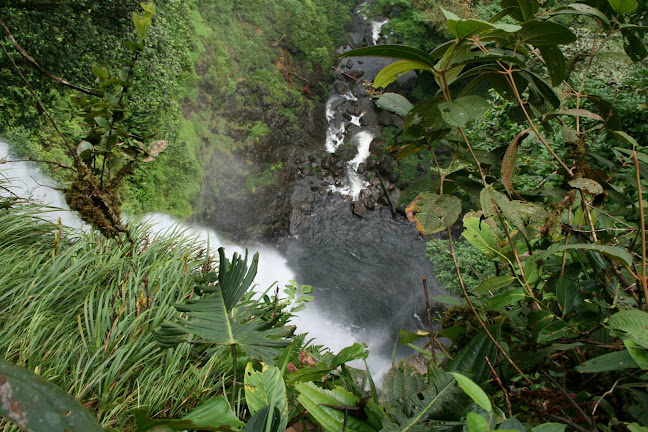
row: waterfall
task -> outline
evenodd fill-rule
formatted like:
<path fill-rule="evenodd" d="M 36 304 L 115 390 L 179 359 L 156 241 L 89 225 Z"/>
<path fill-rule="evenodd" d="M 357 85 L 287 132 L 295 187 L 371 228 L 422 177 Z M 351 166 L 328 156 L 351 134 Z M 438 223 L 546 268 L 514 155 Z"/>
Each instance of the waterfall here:
<path fill-rule="evenodd" d="M 369 150 L 370 145 L 374 137 L 374 135 L 367 131 L 362 131 L 355 135 L 352 141 L 357 141 L 357 156 L 349 162 L 347 166 L 347 178 L 348 184 L 341 187 L 331 186 L 330 190 L 346 195 L 351 196 L 354 201 L 358 199 L 361 191 L 368 185 L 368 182 L 362 178 L 358 171 L 359 166 L 366 160 L 370 153 Z"/>
<path fill-rule="evenodd" d="M 256 292 L 262 293 L 272 286 L 269 295 L 273 296 L 276 284 L 281 297 L 285 285 L 296 278 L 286 258 L 273 246 L 258 244 L 243 245 L 224 241 L 217 232 L 208 228 L 180 221 L 166 214 L 154 213 L 143 217 L 141 221 L 150 227 L 151 232 L 158 234 L 181 232 L 207 245 L 214 251 L 221 246 L 225 247 L 227 256 L 231 257 L 233 253 L 245 254 L 246 248 L 251 256 L 258 251 L 260 255 L 255 288 Z M 47 206 L 48 210 L 42 214 L 44 218 L 56 223 L 60 219 L 63 225 L 76 229 L 90 229 L 67 207 L 64 197 L 53 180 L 42 173 L 33 162 L 8 162 L 0 165 L 0 177 L 7 179 L 6 189 L 0 188 L 0 196 L 12 195 Z M 315 343 L 323 345 L 336 352 L 356 342 L 367 342 L 370 350 L 380 348 L 381 339 L 361 329 L 354 329 L 325 317 L 319 306 L 309 303 L 306 308 L 298 313 L 291 323 L 297 326 L 298 333 L 308 333 Z M 380 381 L 391 365 L 389 360 L 372 353 L 368 360 L 374 378 Z M 8 143 L 0 141 L 0 159 L 6 156 L 10 160 Z M 355 361 L 352 366 L 364 369 L 364 363 Z"/>

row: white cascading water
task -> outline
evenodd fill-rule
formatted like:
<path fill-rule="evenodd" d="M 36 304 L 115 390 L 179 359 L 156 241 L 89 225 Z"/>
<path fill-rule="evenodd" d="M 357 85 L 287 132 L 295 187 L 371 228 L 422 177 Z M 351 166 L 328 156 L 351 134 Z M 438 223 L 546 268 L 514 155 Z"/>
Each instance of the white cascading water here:
<path fill-rule="evenodd" d="M 357 141 L 357 148 L 358 152 L 355 158 L 350 161 L 347 166 L 347 185 L 341 187 L 331 186 L 330 189 L 341 194 L 351 196 L 354 201 L 358 199 L 361 191 L 369 184 L 358 172 L 359 165 L 365 162 L 370 153 L 369 148 L 374 136 L 370 133 L 366 131 L 361 131 L 354 136 L 353 141 Z"/>
<path fill-rule="evenodd" d="M 372 36 L 372 40 L 374 45 L 377 45 L 378 40 L 380 37 L 381 30 L 383 25 L 390 21 L 386 18 L 382 18 L 380 19 L 375 19 L 371 20 Z"/>
<path fill-rule="evenodd" d="M 60 219 L 62 224 L 80 230 L 88 229 L 87 225 L 80 220 L 76 214 L 68 209 L 62 193 L 55 188 L 55 182 L 42 173 L 32 162 L 8 162 L 0 165 L 0 176 L 8 180 L 9 191 L 0 189 L 0 196 L 10 194 L 45 205 L 53 209 L 42 214 L 43 217 L 56 223 Z M 323 345 L 336 353 L 355 342 L 366 342 L 370 351 L 382 344 L 382 335 L 375 335 L 363 330 L 353 331 L 333 321 L 324 318 L 324 314 L 314 305 L 309 304 L 306 309 L 298 313 L 292 323 L 297 326 L 299 333 L 308 333 L 315 343 Z M 251 256 L 258 251 L 260 256 L 256 282 L 256 291 L 261 293 L 272 286 L 269 295 L 274 294 L 276 284 L 279 284 L 279 294 L 283 294 L 284 285 L 295 279 L 294 273 L 290 268 L 288 262 L 275 248 L 265 245 L 251 245 L 247 247 Z M 180 221 L 168 215 L 157 213 L 147 215 L 141 219 L 151 227 L 152 232 L 158 234 L 180 231 L 205 243 L 214 251 L 219 247 L 225 247 L 227 256 L 231 257 L 234 252 L 245 254 L 246 247 L 221 240 L 218 234 L 213 230 Z M 374 380 L 380 382 L 391 365 L 390 360 L 371 354 L 368 361 Z M 6 156 L 10 161 L 8 145 L 0 140 L 0 159 Z M 364 365 L 360 362 L 351 362 L 352 366 L 363 369 Z"/>

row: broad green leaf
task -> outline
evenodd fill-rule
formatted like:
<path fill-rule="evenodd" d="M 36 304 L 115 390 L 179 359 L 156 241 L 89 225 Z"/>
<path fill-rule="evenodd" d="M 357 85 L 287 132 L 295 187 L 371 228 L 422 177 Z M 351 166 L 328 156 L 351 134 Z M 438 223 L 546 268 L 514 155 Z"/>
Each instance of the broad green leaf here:
<path fill-rule="evenodd" d="M 452 102 L 443 102 L 438 105 L 440 111 L 443 118 L 450 126 L 457 127 L 464 127 L 469 121 L 473 121 L 478 119 L 488 112 L 490 106 L 486 100 L 479 96 L 464 96 Z"/>
<path fill-rule="evenodd" d="M 409 220 L 416 223 L 417 230 L 424 235 L 428 235 L 436 233 L 446 229 L 456 222 L 461 212 L 461 201 L 456 197 L 449 195 L 439 195 L 432 193 L 424 193 L 416 198 L 406 207 L 405 211 Z"/>
<path fill-rule="evenodd" d="M 472 400 L 488 412 L 492 412 L 492 405 L 486 393 L 473 381 L 469 378 L 459 373 L 453 372 L 449 372 L 457 381 L 459 385 L 466 393 Z"/>
<path fill-rule="evenodd" d="M 520 301 L 524 299 L 526 295 L 525 291 L 521 288 L 515 288 L 504 292 L 500 293 L 488 300 L 487 305 L 487 310 L 498 311 L 505 307 L 515 304 Z"/>
<path fill-rule="evenodd" d="M 255 413 L 250 419 L 245 427 L 244 432 L 285 432 L 285 423 L 282 428 L 281 422 L 288 422 L 281 414 L 278 408 L 274 407 L 272 419 L 268 419 L 270 412 L 270 406 L 266 406 Z"/>
<path fill-rule="evenodd" d="M 385 399 L 388 403 L 395 404 L 399 403 L 402 399 L 420 392 L 424 390 L 427 385 L 425 376 L 421 374 L 418 370 L 405 361 L 401 361 L 392 366 L 386 374 L 383 382 L 382 393 Z"/>
<path fill-rule="evenodd" d="M 191 421 L 202 430 L 210 430 L 210 428 L 222 429 L 224 425 L 234 430 L 238 430 L 244 425 L 237 417 L 231 408 L 226 398 L 223 395 L 215 397 L 200 405 L 181 419 L 185 421 Z"/>
<path fill-rule="evenodd" d="M 237 315 L 232 316 L 232 310 L 250 288 L 257 271 L 258 253 L 254 257 L 248 269 L 246 252 L 245 260 L 235 253 L 231 262 L 225 258 L 224 248 L 219 248 L 218 285 L 198 283 L 194 290 L 202 294 L 207 294 L 196 300 L 191 300 L 186 303 L 173 305 L 177 310 L 185 313 L 185 317 L 176 322 L 167 322 L 162 325 L 160 331 L 155 332 L 155 338 L 164 348 L 176 345 L 186 340 L 187 335 L 195 335 L 191 343 L 223 345 L 238 345 L 249 357 L 271 363 L 273 358 L 279 354 L 278 348 L 289 345 L 289 342 L 278 337 L 285 335 L 286 330 L 282 328 L 268 328 L 267 323 L 259 319 L 237 319 Z M 215 278 L 211 272 L 212 277 L 204 280 L 212 283 Z M 245 310 L 240 310 L 238 315 L 245 315 Z"/>
<path fill-rule="evenodd" d="M 633 146 L 640 147 L 637 141 L 631 136 L 625 132 L 620 130 L 616 130 L 618 131 L 612 131 L 612 135 L 613 135 L 618 139 L 627 143 Z"/>
<path fill-rule="evenodd" d="M 430 333 L 422 330 L 418 330 L 415 332 L 400 329 L 399 336 L 398 340 L 401 345 L 406 345 L 412 343 L 412 342 L 421 338 L 429 338 Z"/>
<path fill-rule="evenodd" d="M 553 45 L 547 45 L 545 46 L 540 46 L 539 49 L 550 77 L 552 86 L 555 87 L 559 86 L 566 77 L 567 69 L 566 61 L 561 49 L 557 46 Z"/>
<path fill-rule="evenodd" d="M 512 283 L 517 280 L 514 276 L 508 275 L 504 275 L 500 276 L 494 276 L 489 278 L 485 280 L 476 288 L 470 291 L 476 293 L 481 293 L 494 291 L 508 286 Z"/>
<path fill-rule="evenodd" d="M 446 368 L 446 372 L 458 372 L 468 376 L 479 385 L 483 385 L 489 378 L 491 374 L 490 368 L 485 360 L 486 356 L 493 363 L 497 354 L 497 348 L 483 329 L 469 341 L 466 345 L 454 358 Z M 500 340 L 501 328 L 497 325 L 489 326 L 489 330 L 496 340 Z"/>
<path fill-rule="evenodd" d="M 639 367 L 627 350 L 623 350 L 604 354 L 589 360 L 575 367 L 575 370 L 582 373 L 593 373 L 615 371 L 632 368 L 637 368 Z"/>
<path fill-rule="evenodd" d="M 564 432 L 566 428 L 567 425 L 563 424 L 555 423 L 544 423 L 546 424 L 539 425 L 531 429 L 531 432 Z"/>
<path fill-rule="evenodd" d="M 535 91 L 538 96 L 543 99 L 550 104 L 555 109 L 559 108 L 561 104 L 560 98 L 554 89 L 542 78 L 536 74 L 527 70 L 519 73 L 529 81 L 530 88 Z"/>
<path fill-rule="evenodd" d="M 539 5 L 537 0 L 503 0 L 499 3 L 502 9 L 506 9 L 510 8 L 508 14 L 516 20 L 519 21 L 527 21 L 533 18 L 539 9 Z"/>
<path fill-rule="evenodd" d="M 261 372 L 255 371 L 251 363 L 248 363 L 245 370 L 244 384 L 246 401 L 249 409 L 253 414 L 267 406 L 271 406 L 278 409 L 281 415 L 280 426 L 280 430 L 285 430 L 288 419 L 288 403 L 285 384 L 281 372 L 277 367 L 273 366 L 264 365 Z"/>
<path fill-rule="evenodd" d="M 41 377 L 22 367 L 14 366 L 3 360 L 0 360 L 0 415 L 24 430 L 36 432 L 66 431 L 73 432 L 101 432 L 102 428 L 92 414 L 78 401 L 61 389 Z"/>
<path fill-rule="evenodd" d="M 468 427 L 469 432 L 486 432 L 490 430 L 490 427 L 487 420 L 482 416 L 474 412 L 468 412 L 466 419 L 466 423 Z"/>
<path fill-rule="evenodd" d="M 402 60 L 393 63 L 383 68 L 376 76 L 373 84 L 375 88 L 385 87 L 398 79 L 405 74 L 413 70 L 425 70 L 432 73 L 431 67 L 424 66 L 419 63 L 406 60 Z"/>
<path fill-rule="evenodd" d="M 630 432 L 648 432 L 648 427 L 646 426 L 642 426 L 637 423 L 624 423 L 627 428 L 628 428 Z"/>
<path fill-rule="evenodd" d="M 591 6 L 585 4 L 579 3 L 573 3 L 564 7 L 558 8 L 552 15 L 576 14 L 579 15 L 588 16 L 602 23 L 605 29 L 609 28 L 610 24 L 609 20 L 602 12 L 595 8 Z"/>
<path fill-rule="evenodd" d="M 111 124 L 110 123 L 105 117 L 101 116 L 98 116 L 94 118 L 96 124 L 101 127 L 106 129 L 110 129 L 111 128 Z"/>
<path fill-rule="evenodd" d="M 513 417 L 511 417 L 506 420 L 500 424 L 497 430 L 507 430 L 521 432 L 527 432 L 527 429 L 520 421 Z"/>
<path fill-rule="evenodd" d="M 648 350 L 636 343 L 631 340 L 623 340 L 624 344 L 633 359 L 641 369 L 648 369 Z"/>
<path fill-rule="evenodd" d="M 562 315 L 564 316 L 568 314 L 572 311 L 574 304 L 574 299 L 578 292 L 578 288 L 575 283 L 573 279 L 566 277 L 561 277 L 556 284 L 556 294 L 557 300 L 562 309 Z"/>
<path fill-rule="evenodd" d="M 624 49 L 625 53 L 629 56 L 632 61 L 636 63 L 642 60 L 648 56 L 648 51 L 645 46 L 642 40 L 633 33 L 628 29 L 623 29 L 621 30 L 624 40 Z"/>
<path fill-rule="evenodd" d="M 569 181 L 568 184 L 573 188 L 578 189 L 582 191 L 587 194 L 594 196 L 599 195 L 603 192 L 603 188 L 599 183 L 594 180 L 580 177 Z"/>
<path fill-rule="evenodd" d="M 638 344 L 644 348 L 648 349 L 648 313 L 638 309 L 634 309 L 615 313 L 609 318 L 607 323 L 611 331 L 612 335 L 620 339 L 629 339 Z"/>
<path fill-rule="evenodd" d="M 487 221 L 475 216 L 468 214 L 463 219 L 464 229 L 462 235 L 470 244 L 474 246 L 490 259 L 494 259 L 500 257 L 501 246 L 498 238 L 494 233 Z"/>
<path fill-rule="evenodd" d="M 355 407 L 359 404 L 360 399 L 344 389 L 338 386 L 331 390 L 324 389 L 316 386 L 315 383 L 309 382 L 295 384 L 295 389 L 299 392 L 298 401 L 309 413 L 326 431 L 333 432 L 338 432 L 343 430 L 344 418 L 344 411 L 325 405 Z M 349 415 L 347 421 L 347 426 L 348 430 L 354 430 L 358 432 L 376 432 L 376 430 L 365 421 L 353 416 Z"/>
<path fill-rule="evenodd" d="M 537 339 L 537 343 L 546 343 L 560 338 L 565 337 L 573 333 L 567 326 L 565 322 L 561 320 L 555 320 L 548 325 L 539 332 Z"/>
<path fill-rule="evenodd" d="M 604 120 L 606 129 L 612 131 L 623 130 L 623 125 L 620 114 L 612 103 L 598 96 L 592 95 L 585 95 L 584 97 L 588 99 L 596 108 L 600 115 Z"/>
<path fill-rule="evenodd" d="M 637 0 L 607 0 L 614 11 L 622 15 L 627 14 L 635 10 L 638 6 Z"/>
<path fill-rule="evenodd" d="M 386 109 L 395 113 L 402 116 L 407 115 L 411 111 L 414 106 L 408 99 L 403 96 L 399 94 L 393 93 L 385 93 L 376 101 L 376 105 L 381 108 Z"/>
<path fill-rule="evenodd" d="M 576 41 L 576 35 L 566 26 L 550 21 L 534 21 L 525 22 L 520 33 L 521 40 L 537 47 L 571 44 Z"/>
<path fill-rule="evenodd" d="M 369 47 L 356 49 L 340 54 L 337 58 L 356 57 L 361 57 L 365 56 L 372 57 L 383 57 L 401 60 L 406 60 L 418 63 L 426 67 L 433 67 L 438 59 L 442 56 L 444 51 L 440 53 L 437 53 L 438 57 L 429 54 L 422 50 L 401 45 L 380 45 Z"/>
<path fill-rule="evenodd" d="M 632 265 L 632 255 L 624 249 L 619 247 L 606 245 L 592 244 L 586 243 L 588 244 L 578 244 L 556 245 L 549 248 L 544 254 L 545 257 L 568 250 L 581 250 L 597 252 L 607 256 L 621 263 L 629 266 Z"/>
<path fill-rule="evenodd" d="M 460 306 L 462 303 L 461 299 L 457 297 L 453 296 L 445 295 L 440 295 L 436 296 L 432 296 L 430 299 L 433 301 L 444 304 L 455 306 Z"/>
<path fill-rule="evenodd" d="M 333 358 L 332 362 L 329 366 L 334 369 L 348 362 L 355 360 L 363 360 L 368 357 L 369 353 L 365 344 L 355 343 L 350 346 L 344 348 Z"/>

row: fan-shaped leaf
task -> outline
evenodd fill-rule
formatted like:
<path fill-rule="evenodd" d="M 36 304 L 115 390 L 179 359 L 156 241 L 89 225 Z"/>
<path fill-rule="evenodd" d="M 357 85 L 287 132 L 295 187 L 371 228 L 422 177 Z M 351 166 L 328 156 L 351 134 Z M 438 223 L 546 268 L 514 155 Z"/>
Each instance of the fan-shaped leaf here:
<path fill-rule="evenodd" d="M 613 335 L 621 339 L 629 339 L 638 344 L 644 348 L 648 349 L 648 313 L 637 309 L 632 310 L 622 311 L 611 316 L 608 320 L 608 325 Z"/>
<path fill-rule="evenodd" d="M 252 366 L 252 363 L 248 363 L 245 370 L 245 376 L 244 380 L 246 401 L 249 409 L 251 413 L 255 413 L 268 405 L 277 409 L 280 415 L 279 430 L 285 430 L 288 419 L 288 401 L 286 395 L 286 389 L 281 372 L 277 367 L 264 365 L 261 372 L 255 371 Z"/>

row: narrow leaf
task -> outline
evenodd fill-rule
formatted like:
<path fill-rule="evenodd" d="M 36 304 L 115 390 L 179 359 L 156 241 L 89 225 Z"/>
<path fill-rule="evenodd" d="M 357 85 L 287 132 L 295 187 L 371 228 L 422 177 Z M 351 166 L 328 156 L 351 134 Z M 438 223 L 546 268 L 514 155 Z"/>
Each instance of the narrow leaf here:
<path fill-rule="evenodd" d="M 486 393 L 473 381 L 469 378 L 459 373 L 454 372 L 450 372 L 452 376 L 456 379 L 460 386 L 472 400 L 489 413 L 492 411 L 492 405 Z"/>

